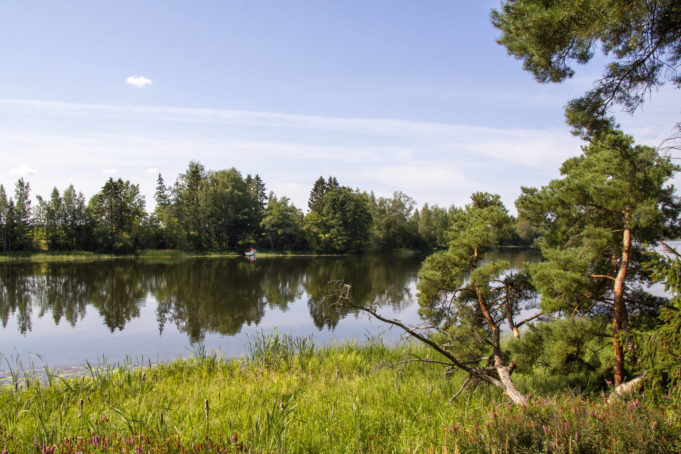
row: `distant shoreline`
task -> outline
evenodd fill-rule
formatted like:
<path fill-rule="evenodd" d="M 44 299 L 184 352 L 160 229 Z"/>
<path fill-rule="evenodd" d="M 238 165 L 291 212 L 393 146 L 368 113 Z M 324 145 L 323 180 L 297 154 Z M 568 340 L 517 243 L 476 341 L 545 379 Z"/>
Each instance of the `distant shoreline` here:
<path fill-rule="evenodd" d="M 62 252 L 32 252 L 0 253 L 0 263 L 23 263 L 92 262 L 128 259 L 133 260 L 174 259 L 209 258 L 230 258 L 241 257 L 242 254 L 232 251 L 193 251 L 171 250 L 145 250 L 134 254 L 109 254 L 84 251 Z M 333 256 L 337 257 L 355 255 L 400 255 L 404 256 L 429 253 L 426 251 L 400 249 L 393 251 L 369 251 L 363 254 L 345 254 L 317 253 L 301 251 L 267 251 L 257 252 L 257 258 L 270 257 L 324 257 Z"/>

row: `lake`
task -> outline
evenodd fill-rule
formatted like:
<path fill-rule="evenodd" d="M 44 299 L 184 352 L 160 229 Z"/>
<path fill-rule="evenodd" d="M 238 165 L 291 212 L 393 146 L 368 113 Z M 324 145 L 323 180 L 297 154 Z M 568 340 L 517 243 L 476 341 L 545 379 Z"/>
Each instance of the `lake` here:
<path fill-rule="evenodd" d="M 156 260 L 119 260 L 82 263 L 0 264 L 0 353 L 7 358 L 21 358 L 23 362 L 46 363 L 53 368 L 100 361 L 119 362 L 128 357 L 135 361 L 162 361 L 189 355 L 199 344 L 230 358 L 245 354 L 249 337 L 261 330 L 274 330 L 298 336 L 310 336 L 319 344 L 350 339 L 361 341 L 380 334 L 386 342 L 397 342 L 403 333 L 395 327 L 386 331 L 387 326 L 350 307 L 339 307 L 324 297 L 330 292 L 329 281 L 342 280 L 351 284 L 355 303 L 379 305 L 381 314 L 413 324 L 419 322 L 416 294 L 417 275 L 425 256 L 338 256 L 334 257 L 282 257 L 260 258 L 251 263 L 241 257 Z M 524 260 L 537 260 L 537 252 L 525 250 L 503 250 L 493 255 L 510 261 L 514 268 L 520 268 Z"/>

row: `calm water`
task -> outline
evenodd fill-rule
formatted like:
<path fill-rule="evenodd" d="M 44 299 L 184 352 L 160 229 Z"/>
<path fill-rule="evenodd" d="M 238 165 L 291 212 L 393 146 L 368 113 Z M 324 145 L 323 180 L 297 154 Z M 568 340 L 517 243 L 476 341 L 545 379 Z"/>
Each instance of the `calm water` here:
<path fill-rule="evenodd" d="M 245 352 L 248 336 L 258 331 L 278 328 L 281 332 L 313 337 L 318 344 L 352 338 L 360 341 L 379 333 L 388 341 L 397 341 L 402 333 L 395 329 L 385 332 L 386 326 L 351 308 L 338 307 L 323 299 L 329 292 L 329 280 L 343 280 L 352 284 L 355 302 L 365 304 L 374 303 L 381 307 L 381 313 L 408 323 L 417 323 L 416 279 L 423 257 L 366 256 L 362 257 L 321 257 L 263 258 L 251 263 L 241 258 L 201 259 L 156 262 L 127 260 L 76 264 L 0 264 L 0 353 L 7 357 L 20 357 L 26 362 L 37 355 L 53 367 L 83 364 L 85 360 L 96 362 L 103 357 L 112 362 L 121 361 L 128 357 L 138 360 L 166 360 L 190 354 L 193 345 L 201 341 L 208 350 L 216 350 L 226 356 L 239 356 Z M 500 253 L 516 267 L 520 267 L 523 261 L 535 259 L 536 255 L 528 250 Z"/>

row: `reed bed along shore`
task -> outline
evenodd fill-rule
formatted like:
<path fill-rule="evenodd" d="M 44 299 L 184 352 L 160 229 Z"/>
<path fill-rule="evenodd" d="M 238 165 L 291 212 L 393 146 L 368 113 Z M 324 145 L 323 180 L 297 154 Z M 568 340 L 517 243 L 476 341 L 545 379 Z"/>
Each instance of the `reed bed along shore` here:
<path fill-rule="evenodd" d="M 416 362 L 395 365 L 408 356 L 428 354 L 419 345 L 386 346 L 376 339 L 360 344 L 352 343 L 316 348 L 311 340 L 273 333 L 253 337 L 246 357 L 229 361 L 199 348 L 192 357 L 154 365 L 126 364 L 88 366 L 83 376 L 61 377 L 47 372 L 41 385 L 36 377 L 14 373 L 0 392 L 0 453 L 140 453 L 179 452 L 328 453 L 403 452 L 515 453 L 558 452 L 572 453 L 621 452 L 661 453 L 681 451 L 681 425 L 678 402 L 648 401 L 642 395 L 609 406 L 603 397 L 560 393 L 542 398 L 532 396 L 528 408 L 514 408 L 496 390 L 480 385 L 450 401 L 464 379 L 463 375 L 444 376 L 442 368 Z M 522 391 L 531 394 L 532 378 L 519 376 Z"/>

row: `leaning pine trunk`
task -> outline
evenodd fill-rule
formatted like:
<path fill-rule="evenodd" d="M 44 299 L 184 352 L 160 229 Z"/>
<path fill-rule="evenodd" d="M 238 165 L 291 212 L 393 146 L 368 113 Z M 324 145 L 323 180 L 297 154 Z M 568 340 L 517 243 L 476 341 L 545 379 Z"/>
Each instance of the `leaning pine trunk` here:
<path fill-rule="evenodd" d="M 479 306 L 484 317 L 492 332 L 492 343 L 495 368 L 498 374 L 500 383 L 495 383 L 495 385 L 502 389 L 515 405 L 522 406 L 527 406 L 527 400 L 524 395 L 520 392 L 512 381 L 509 367 L 504 364 L 501 350 L 500 335 L 500 329 L 498 325 L 491 316 L 486 302 L 483 296 L 480 292 L 477 286 L 473 286 L 476 293 Z M 477 258 L 477 249 L 476 251 L 476 260 Z"/>
<path fill-rule="evenodd" d="M 528 402 L 526 397 L 519 391 L 513 382 L 510 374 L 509 367 L 504 366 L 503 363 L 497 365 L 497 358 L 495 357 L 495 367 L 499 376 L 500 380 L 504 387 L 504 392 L 511 400 L 515 405 L 522 406 L 527 406 Z"/>
<path fill-rule="evenodd" d="M 620 265 L 615 280 L 613 288 L 614 314 L 613 312 L 613 340 L 614 362 L 614 379 L 615 385 L 623 384 L 625 375 L 624 370 L 624 350 L 621 337 L 623 333 L 629 332 L 629 328 L 627 310 L 624 300 L 624 287 L 630 258 L 631 236 L 631 230 L 629 224 L 629 217 L 630 211 L 628 208 L 624 213 L 625 217 L 622 244 L 622 251 Z"/>

